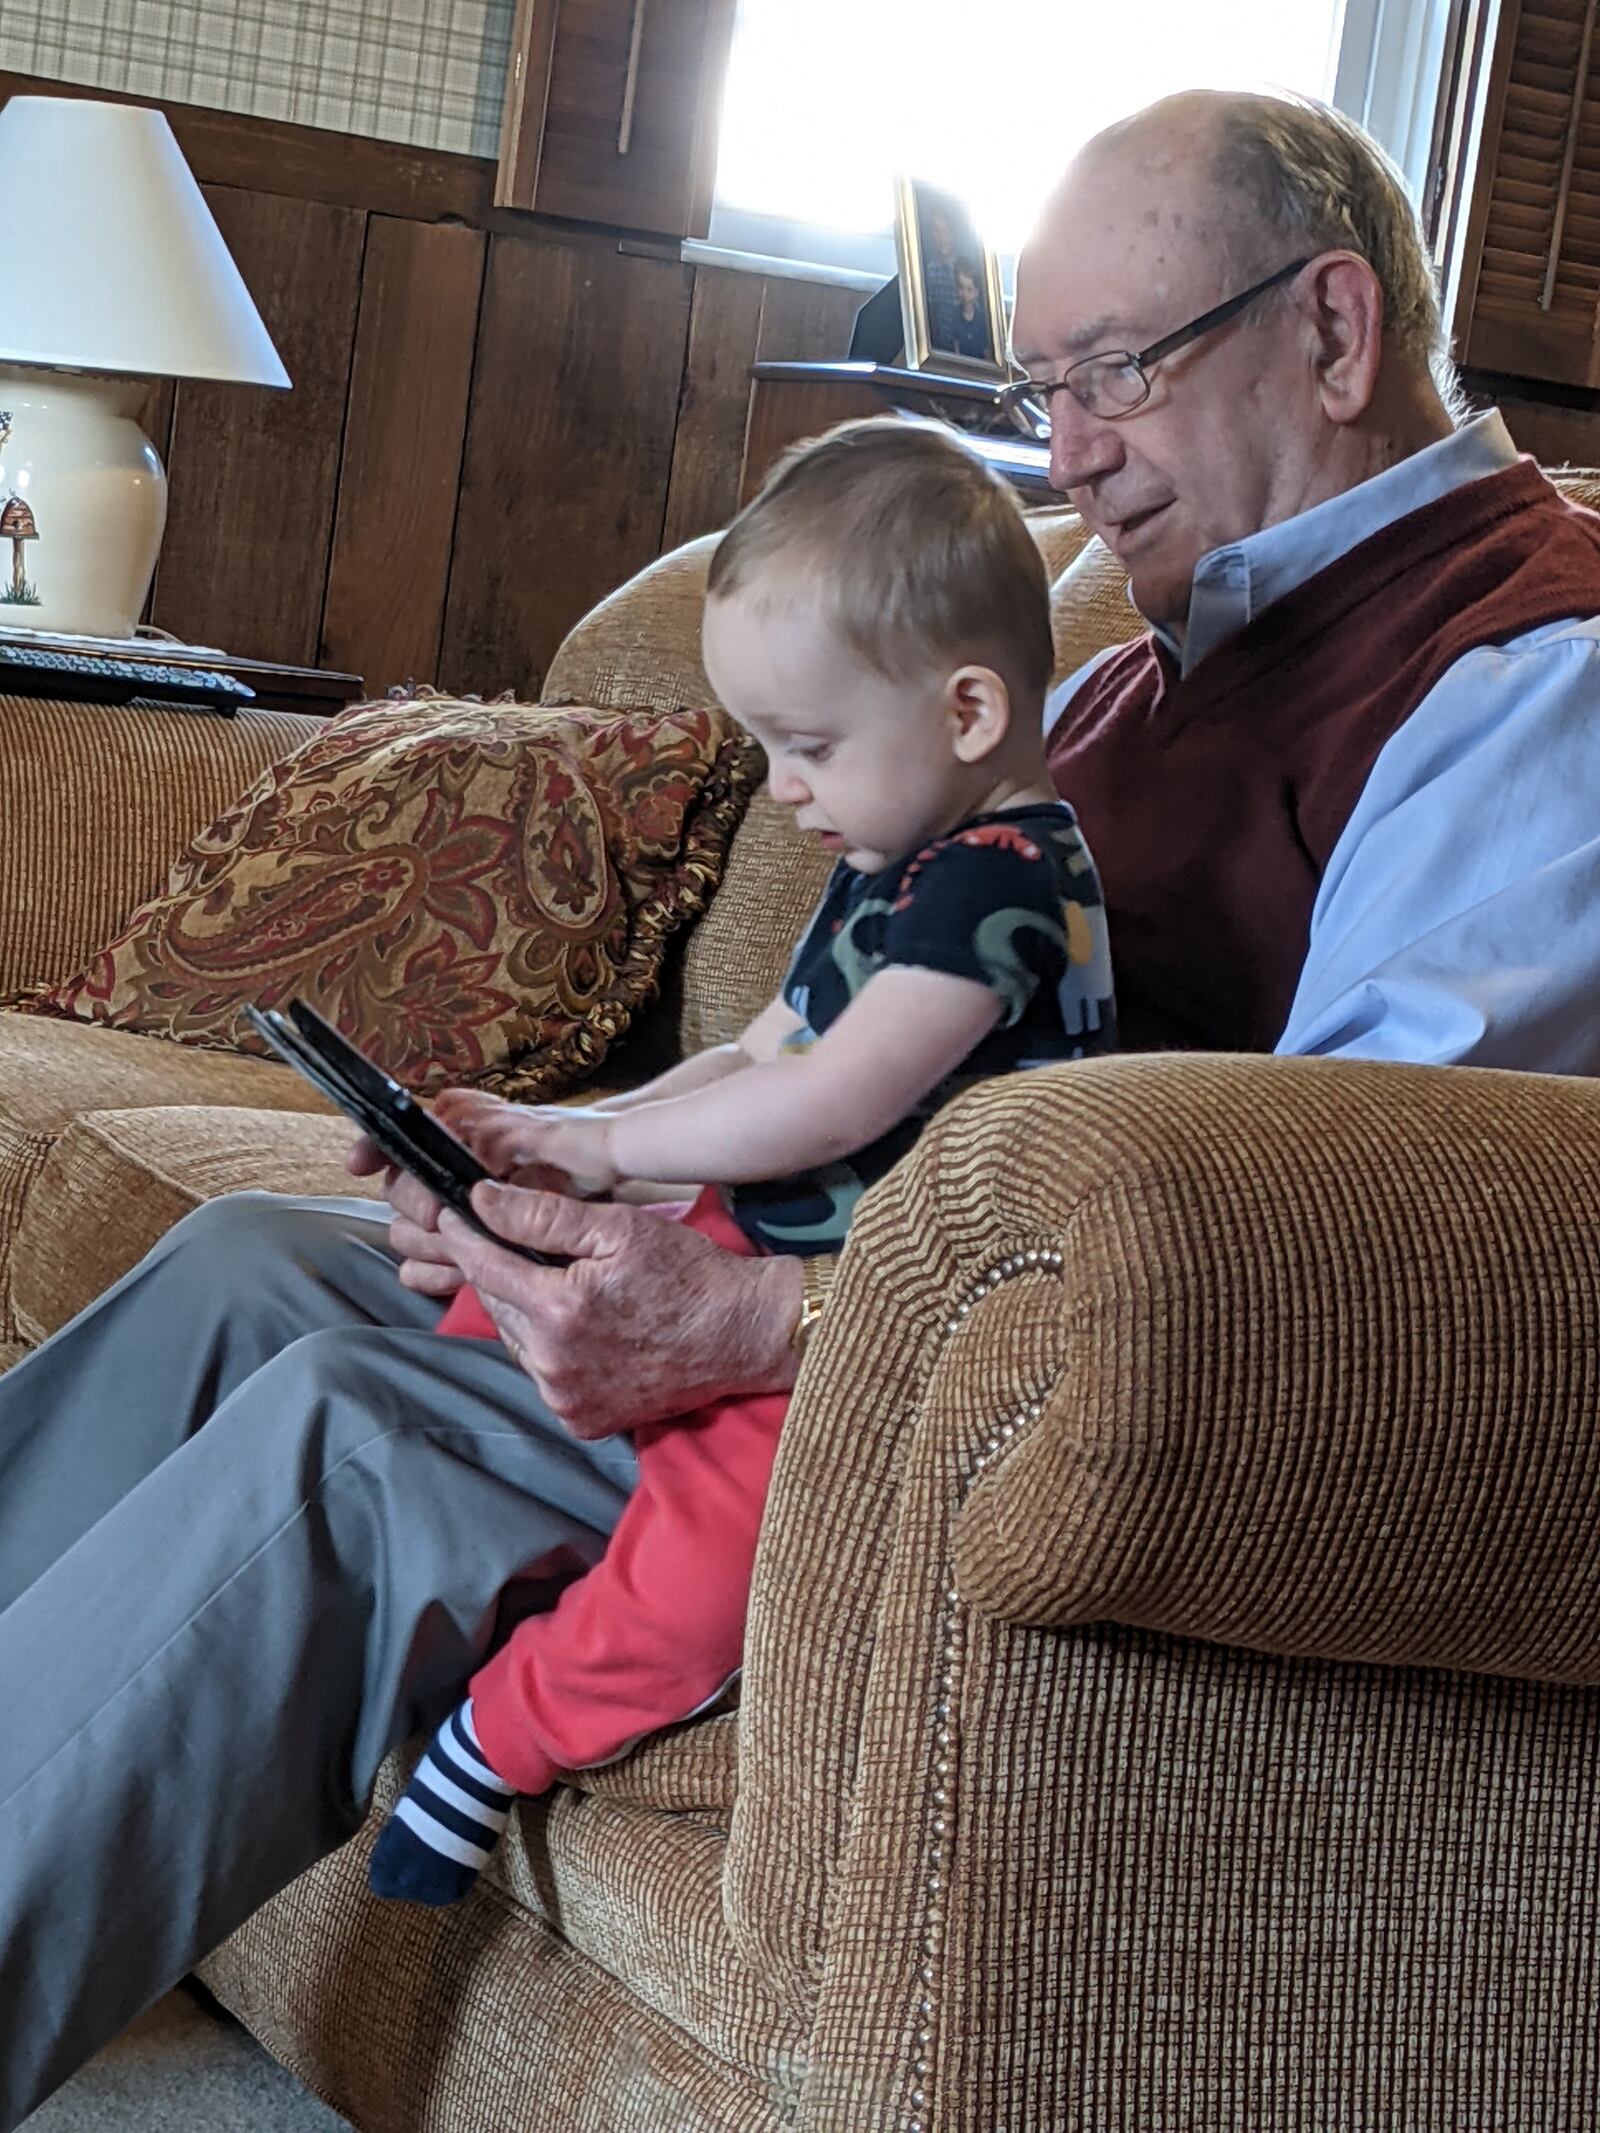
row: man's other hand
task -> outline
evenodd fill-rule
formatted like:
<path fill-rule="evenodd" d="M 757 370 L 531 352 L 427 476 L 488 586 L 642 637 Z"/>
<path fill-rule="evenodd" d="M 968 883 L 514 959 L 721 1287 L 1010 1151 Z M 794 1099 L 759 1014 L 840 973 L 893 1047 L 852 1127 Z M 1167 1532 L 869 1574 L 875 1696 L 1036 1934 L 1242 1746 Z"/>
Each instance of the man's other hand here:
<path fill-rule="evenodd" d="M 574 1437 L 592 1441 L 653 1420 L 686 1413 L 718 1396 L 786 1390 L 795 1380 L 796 1359 L 789 1339 L 801 1305 L 802 1279 L 799 1260 L 783 1257 L 743 1259 L 677 1223 L 625 1204 L 574 1201 L 559 1194 L 506 1185 L 482 1185 L 473 1192 L 474 1210 L 496 1235 L 571 1262 L 547 1268 L 507 1252 L 448 1210 L 437 1216 L 431 1243 L 446 1245 L 459 1273 L 474 1286 L 512 1353 Z"/>
<path fill-rule="evenodd" d="M 389 1161 L 370 1138 L 358 1134 L 346 1157 L 346 1169 L 354 1176 L 383 1175 L 385 1195 L 394 1213 L 389 1232 L 391 1246 L 400 1257 L 399 1279 L 403 1285 L 419 1293 L 447 1299 L 464 1285 L 464 1278 L 451 1251 L 437 1231 L 441 1202 L 410 1174 Z"/>

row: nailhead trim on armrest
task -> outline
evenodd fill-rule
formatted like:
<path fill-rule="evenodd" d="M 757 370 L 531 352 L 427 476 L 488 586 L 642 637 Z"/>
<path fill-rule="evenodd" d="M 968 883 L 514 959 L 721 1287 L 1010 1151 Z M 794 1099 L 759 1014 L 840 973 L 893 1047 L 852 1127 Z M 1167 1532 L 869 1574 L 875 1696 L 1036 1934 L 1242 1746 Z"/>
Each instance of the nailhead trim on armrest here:
<path fill-rule="evenodd" d="M 922 1933 L 918 1977 L 920 1988 L 905 2133 L 927 2133 L 926 2113 L 936 2010 L 935 1995 L 942 1932 L 950 1826 L 951 1720 L 957 1658 L 959 1593 L 948 1579 L 943 1597 L 938 1687 L 933 1712 Z M 1060 1274 L 1064 1260 L 1060 1250 L 1031 1249 L 1000 1261 L 970 1289 L 942 1330 L 953 1337 L 974 1308 L 1005 1281 L 1036 1271 Z M 1027 1424 L 1040 1418 L 1043 1404 L 1035 1400 L 995 1427 L 976 1453 L 963 1493 Z"/>

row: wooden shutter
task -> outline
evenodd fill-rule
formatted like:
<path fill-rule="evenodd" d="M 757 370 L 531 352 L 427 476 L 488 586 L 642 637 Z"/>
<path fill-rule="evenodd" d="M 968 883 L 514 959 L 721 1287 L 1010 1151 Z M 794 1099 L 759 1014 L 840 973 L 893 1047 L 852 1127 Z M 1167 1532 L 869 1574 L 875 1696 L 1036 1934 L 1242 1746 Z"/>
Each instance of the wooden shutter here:
<path fill-rule="evenodd" d="M 1466 228 L 1454 327 L 1458 359 L 1468 367 L 1578 387 L 1600 383 L 1600 0 L 1503 0 L 1487 85 L 1471 210 Z"/>
<path fill-rule="evenodd" d="M 681 239 L 705 234 L 709 222 L 721 98 L 737 0 L 519 0 L 496 193 L 497 205 Z"/>

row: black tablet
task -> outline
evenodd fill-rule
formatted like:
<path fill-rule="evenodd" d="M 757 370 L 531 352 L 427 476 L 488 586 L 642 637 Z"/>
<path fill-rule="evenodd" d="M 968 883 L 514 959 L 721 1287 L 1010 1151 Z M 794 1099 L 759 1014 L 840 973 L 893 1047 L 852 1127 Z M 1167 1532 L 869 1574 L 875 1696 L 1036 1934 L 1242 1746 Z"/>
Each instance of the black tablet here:
<path fill-rule="evenodd" d="M 471 1206 L 471 1188 L 491 1176 L 469 1149 L 406 1090 L 366 1058 L 305 1001 L 293 999 L 285 1012 L 247 1005 L 243 1013 L 259 1035 L 364 1132 L 388 1160 L 407 1171 L 481 1233 L 518 1255 L 542 1264 L 563 1263 L 530 1247 L 515 1245 L 489 1231 Z"/>

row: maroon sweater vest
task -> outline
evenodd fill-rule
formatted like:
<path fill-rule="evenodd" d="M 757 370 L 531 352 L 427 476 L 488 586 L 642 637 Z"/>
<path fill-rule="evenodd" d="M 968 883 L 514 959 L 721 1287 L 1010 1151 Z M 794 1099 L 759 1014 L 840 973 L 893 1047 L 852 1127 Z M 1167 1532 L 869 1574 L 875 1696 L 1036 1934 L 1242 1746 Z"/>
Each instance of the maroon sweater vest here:
<path fill-rule="evenodd" d="M 1283 597 L 1185 676 L 1148 634 L 1111 656 L 1070 699 L 1049 736 L 1049 766 L 1058 791 L 1075 806 L 1103 881 L 1123 1042 L 1129 1047 L 1270 1051 L 1283 1030 L 1306 951 L 1316 887 L 1381 748 L 1457 658 L 1546 624 L 1600 613 L 1600 516 L 1566 503 L 1529 460 L 1441 497 L 1389 525 Z"/>

